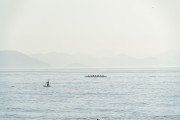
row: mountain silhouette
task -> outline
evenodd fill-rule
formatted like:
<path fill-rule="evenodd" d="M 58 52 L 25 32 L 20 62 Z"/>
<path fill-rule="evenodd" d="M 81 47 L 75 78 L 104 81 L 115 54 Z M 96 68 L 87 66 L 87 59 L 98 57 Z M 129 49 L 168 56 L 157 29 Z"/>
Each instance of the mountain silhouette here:
<path fill-rule="evenodd" d="M 36 59 L 22 53 L 17 51 L 0 51 L 0 68 L 40 68 L 49 67 L 49 65 L 48 64 Z"/>

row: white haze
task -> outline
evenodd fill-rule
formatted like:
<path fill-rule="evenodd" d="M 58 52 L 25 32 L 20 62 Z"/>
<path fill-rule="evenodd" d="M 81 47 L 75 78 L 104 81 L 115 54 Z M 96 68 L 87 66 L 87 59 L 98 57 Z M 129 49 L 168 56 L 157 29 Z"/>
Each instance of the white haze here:
<path fill-rule="evenodd" d="M 28 54 L 56 52 L 71 54 L 81 53 L 82 54 L 88 54 L 96 56 L 114 56 L 122 54 L 138 58 L 150 57 L 171 51 L 179 51 L 180 29 L 180 0 L 0 0 L 0 50 L 16 50 Z"/>

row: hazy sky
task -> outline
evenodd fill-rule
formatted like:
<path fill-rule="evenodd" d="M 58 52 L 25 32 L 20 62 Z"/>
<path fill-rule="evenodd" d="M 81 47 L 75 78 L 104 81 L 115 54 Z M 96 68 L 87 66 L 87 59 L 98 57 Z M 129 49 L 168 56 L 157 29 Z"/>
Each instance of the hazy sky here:
<path fill-rule="evenodd" d="M 54 52 L 52 51 L 67 53 L 85 53 L 97 55 L 114 55 L 123 54 L 138 57 L 152 56 L 164 52 L 178 50 L 180 49 L 180 0 L 0 0 L 0 50 L 17 50 L 28 54 Z"/>

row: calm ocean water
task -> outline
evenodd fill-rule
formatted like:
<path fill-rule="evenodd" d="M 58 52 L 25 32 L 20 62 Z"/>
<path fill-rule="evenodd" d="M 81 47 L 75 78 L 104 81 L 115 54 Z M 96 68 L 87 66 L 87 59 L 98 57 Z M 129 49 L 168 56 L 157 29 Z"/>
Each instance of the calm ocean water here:
<path fill-rule="evenodd" d="M 97 68 L 87 69 L 83 68 L 81 69 L 44 69 L 22 70 L 23 69 L 15 70 L 0 70 L 0 120 L 72 120 L 96 120 L 97 118 L 101 118 L 105 120 L 180 120 L 180 68 L 142 69 L 103 69 Z M 107 75 L 107 78 L 91 78 L 83 77 L 91 74 Z M 43 87 L 46 83 L 49 78 L 51 87 Z"/>

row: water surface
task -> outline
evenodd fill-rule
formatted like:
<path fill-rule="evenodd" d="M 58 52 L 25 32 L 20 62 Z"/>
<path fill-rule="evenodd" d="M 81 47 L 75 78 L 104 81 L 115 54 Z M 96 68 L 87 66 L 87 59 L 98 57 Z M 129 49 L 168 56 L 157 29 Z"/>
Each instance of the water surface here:
<path fill-rule="evenodd" d="M 0 69 L 0 119 L 5 120 L 77 120 L 95 120 L 99 117 L 105 120 L 176 120 L 180 120 L 180 68 L 142 69 L 128 69 L 92 68 L 90 69 L 82 68 L 80 69 L 30 69 L 6 70 Z M 89 74 L 107 75 L 107 78 L 91 78 L 83 77 Z M 49 78 L 51 87 L 42 87 L 46 83 Z"/>

